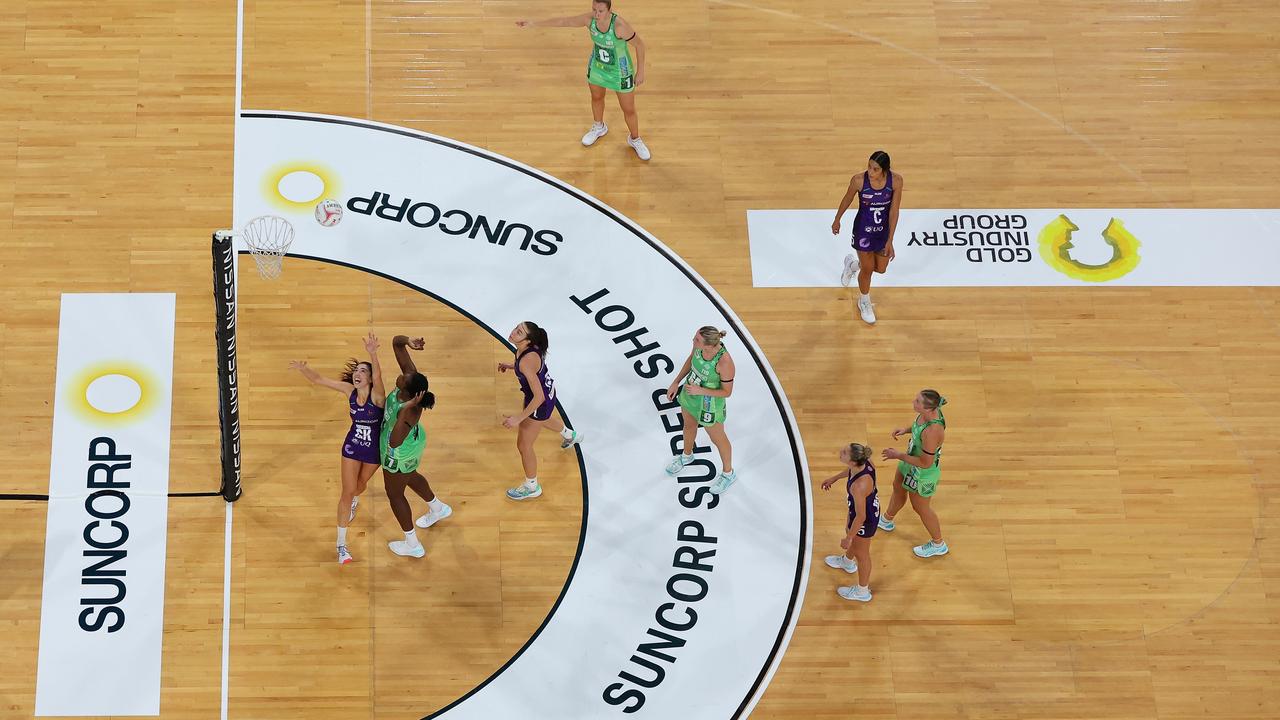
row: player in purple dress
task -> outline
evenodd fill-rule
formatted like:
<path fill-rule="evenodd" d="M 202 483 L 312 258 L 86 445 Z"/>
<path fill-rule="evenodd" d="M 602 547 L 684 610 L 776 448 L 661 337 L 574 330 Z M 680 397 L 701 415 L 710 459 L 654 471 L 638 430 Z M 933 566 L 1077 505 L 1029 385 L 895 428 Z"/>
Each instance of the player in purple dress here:
<path fill-rule="evenodd" d="M 546 330 L 527 320 L 519 324 L 510 333 L 508 339 L 516 348 L 515 364 L 498 363 L 499 372 L 514 370 L 523 395 L 523 412 L 517 416 L 505 416 L 503 426 L 509 429 L 518 428 L 517 447 L 520 452 L 525 479 L 521 485 L 507 490 L 507 496 L 515 501 L 539 497 L 543 492 L 537 478 L 537 460 L 533 445 L 543 427 L 560 432 L 562 450 L 582 442 L 583 435 L 565 426 L 555 413 L 555 385 L 548 373 L 545 358 L 550 345 Z"/>
<path fill-rule="evenodd" d="M 847 468 L 822 482 L 822 490 L 828 490 L 838 480 L 844 479 L 848 502 L 846 533 L 840 544 L 846 553 L 826 556 L 825 561 L 828 566 L 858 575 L 858 585 L 840 587 L 836 590 L 840 596 L 848 600 L 867 602 L 871 600 L 869 581 L 871 573 L 870 543 L 877 530 L 880 513 L 876 483 L 876 470 L 870 460 L 872 448 L 856 443 L 852 443 L 840 449 L 839 457 Z"/>
<path fill-rule="evenodd" d="M 339 381 L 326 378 L 307 366 L 306 361 L 291 361 L 290 367 L 297 370 L 312 383 L 335 390 L 347 396 L 351 425 L 342 446 L 341 473 L 341 491 L 337 509 L 337 554 L 339 564 L 345 564 L 352 561 L 346 542 L 347 528 L 355 516 L 360 496 L 365 490 L 369 480 L 380 465 L 379 446 L 385 403 L 385 394 L 377 352 L 379 345 L 376 337 L 370 332 L 364 343 L 370 359 L 367 363 L 350 359 Z"/>
<path fill-rule="evenodd" d="M 838 209 L 831 227 L 833 235 L 839 235 L 842 216 L 856 197 L 859 201 L 852 234 L 852 245 L 855 252 L 846 256 L 840 283 L 847 288 L 857 272 L 859 292 L 858 308 L 862 319 L 869 324 L 877 322 L 869 293 L 872 273 L 884 273 L 894 256 L 893 240 L 897 225 L 903 187 L 903 176 L 891 171 L 889 154 L 879 149 L 870 156 L 866 171 L 853 176 Z"/>

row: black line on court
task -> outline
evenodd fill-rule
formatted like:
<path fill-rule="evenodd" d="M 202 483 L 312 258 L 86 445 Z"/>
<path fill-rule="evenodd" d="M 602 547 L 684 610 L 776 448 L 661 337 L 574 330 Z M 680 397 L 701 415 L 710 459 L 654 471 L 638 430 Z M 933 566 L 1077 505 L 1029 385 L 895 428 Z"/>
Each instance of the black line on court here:
<path fill-rule="evenodd" d="M 431 137 L 409 129 L 376 125 L 354 119 L 297 115 L 278 112 L 242 111 L 241 118 L 275 119 L 333 124 L 378 131 L 436 144 L 499 164 L 542 182 L 575 198 L 621 225 L 664 257 L 693 283 L 721 313 L 725 321 L 742 337 L 746 336 L 739 324 L 731 317 L 726 307 L 692 271 L 667 249 L 657 244 L 632 224 L 624 220 L 614 212 L 575 188 L 502 157 L 441 138 Z M 805 479 L 794 429 L 771 372 L 765 372 L 765 364 L 752 343 L 744 342 L 744 347 L 760 369 L 782 417 L 792 451 L 799 491 L 799 539 L 795 574 L 784 622 L 777 635 L 768 659 L 733 716 L 735 720 L 741 717 L 763 683 L 766 675 L 774 665 L 788 629 L 793 625 L 802 578 L 807 540 L 807 509 Z M 545 627 L 568 588 L 568 581 L 547 618 L 534 634 L 511 659 L 483 682 L 460 698 L 425 718 L 431 720 L 464 701 L 490 683 L 524 652 Z M 584 475 L 584 499 L 583 530 L 570 574 L 570 580 L 576 570 L 585 536 L 586 518 L 586 492 Z M 408 287 L 414 286 L 396 278 L 389 278 Z M 457 308 L 446 301 L 418 288 L 422 292 Z M 464 315 L 479 323 L 476 318 L 462 310 Z M 581 453 L 578 460 L 582 467 Z"/>

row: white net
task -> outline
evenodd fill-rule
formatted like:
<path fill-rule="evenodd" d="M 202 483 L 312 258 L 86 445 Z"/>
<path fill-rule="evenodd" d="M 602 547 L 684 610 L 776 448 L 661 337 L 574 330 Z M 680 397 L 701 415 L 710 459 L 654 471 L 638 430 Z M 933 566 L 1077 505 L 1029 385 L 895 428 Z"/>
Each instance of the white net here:
<path fill-rule="evenodd" d="M 275 279 L 280 276 L 282 268 L 282 258 L 288 251 L 294 237 L 294 229 L 288 221 L 276 216 L 259 216 L 247 222 L 241 233 L 262 277 L 268 279 Z"/>

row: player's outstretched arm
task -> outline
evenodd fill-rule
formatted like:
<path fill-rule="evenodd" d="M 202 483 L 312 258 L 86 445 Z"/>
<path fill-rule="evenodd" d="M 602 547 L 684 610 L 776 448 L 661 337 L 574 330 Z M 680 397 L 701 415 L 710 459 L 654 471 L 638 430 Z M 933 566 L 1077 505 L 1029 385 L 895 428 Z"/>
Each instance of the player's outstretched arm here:
<path fill-rule="evenodd" d="M 592 17 L 590 13 L 586 13 L 581 15 L 536 20 L 524 19 L 516 21 L 516 25 L 521 28 L 530 27 L 583 27 L 587 26 Z"/>

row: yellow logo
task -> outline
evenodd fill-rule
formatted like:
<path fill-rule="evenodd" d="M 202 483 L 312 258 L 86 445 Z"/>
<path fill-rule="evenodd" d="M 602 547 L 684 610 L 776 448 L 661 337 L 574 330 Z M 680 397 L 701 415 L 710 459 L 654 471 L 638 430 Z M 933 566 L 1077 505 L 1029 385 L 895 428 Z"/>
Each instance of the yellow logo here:
<path fill-rule="evenodd" d="M 1112 257 L 1106 262 L 1099 265 L 1086 264 L 1072 258 L 1069 251 L 1073 248 L 1072 233 L 1080 229 L 1064 215 L 1060 215 L 1039 233 L 1039 248 L 1042 258 L 1054 269 L 1069 277 L 1090 282 L 1106 282 L 1123 276 L 1135 269 L 1140 260 L 1138 250 L 1141 244 L 1139 240 L 1127 230 L 1119 219 L 1112 218 L 1102 233 L 1103 240 L 1112 248 Z"/>
<path fill-rule="evenodd" d="M 292 161 L 274 166 L 264 174 L 261 189 L 264 198 L 278 208 L 288 211 L 312 212 L 316 203 L 324 199 L 337 197 L 341 190 L 337 176 L 331 169 L 313 162 Z"/>
<path fill-rule="evenodd" d="M 145 416 L 156 406 L 158 385 L 147 370 L 139 366 L 121 362 L 103 362 L 83 369 L 74 375 L 66 389 L 70 406 L 82 419 L 98 425 L 117 425 L 132 422 Z"/>

